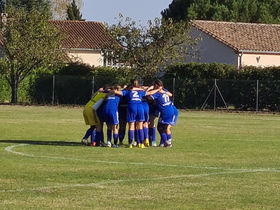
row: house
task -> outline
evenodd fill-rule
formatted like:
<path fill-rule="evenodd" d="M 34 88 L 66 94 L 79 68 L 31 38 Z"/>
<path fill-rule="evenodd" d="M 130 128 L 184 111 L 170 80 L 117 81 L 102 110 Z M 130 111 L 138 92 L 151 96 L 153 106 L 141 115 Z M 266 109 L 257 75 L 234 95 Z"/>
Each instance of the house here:
<path fill-rule="evenodd" d="M 66 38 L 63 43 L 63 48 L 67 53 L 67 54 L 72 61 L 76 61 L 87 64 L 91 66 L 110 66 L 111 63 L 106 60 L 101 51 L 101 48 L 105 46 L 112 40 L 108 33 L 106 32 L 105 27 L 101 22 L 87 21 L 81 21 L 51 20 L 50 23 L 54 26 L 59 28 L 62 32 L 66 33 Z"/>
<path fill-rule="evenodd" d="M 257 66 L 261 67 L 276 66 L 280 66 L 280 24 L 267 24 L 223 22 L 216 21 L 195 20 L 191 22 L 191 28 L 190 33 L 193 38 L 198 38 L 198 43 L 197 48 L 198 56 L 195 58 L 191 58 L 191 62 L 210 63 L 216 62 L 221 63 L 233 64 L 238 68 L 244 66 Z"/>
<path fill-rule="evenodd" d="M 63 43 L 62 44 L 63 48 L 67 53 L 68 56 L 67 61 L 79 62 L 93 66 L 110 66 L 111 64 L 101 52 L 101 48 L 107 45 L 113 40 L 106 31 L 104 24 L 100 22 L 88 21 L 82 21 L 50 20 L 50 23 L 54 26 L 60 29 L 66 35 Z M 2 13 L 0 19 L 1 24 L 5 24 L 7 20 L 7 15 L 4 13 Z M 0 35 L 0 47 L 3 43 L 3 37 L 1 32 Z M 2 51 L 0 48 L 0 56 L 4 56 Z"/>

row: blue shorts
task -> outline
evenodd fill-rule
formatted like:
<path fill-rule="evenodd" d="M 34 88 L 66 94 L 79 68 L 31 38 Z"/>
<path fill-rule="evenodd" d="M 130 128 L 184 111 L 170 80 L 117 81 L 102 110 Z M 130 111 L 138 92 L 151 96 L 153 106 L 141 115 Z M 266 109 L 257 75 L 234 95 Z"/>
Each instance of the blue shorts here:
<path fill-rule="evenodd" d="M 110 109 L 106 110 L 105 108 L 104 113 L 104 122 L 107 122 L 105 123 L 113 125 L 117 125 L 119 124 L 119 120 L 118 111 L 116 110 Z"/>
<path fill-rule="evenodd" d="M 167 107 L 163 110 L 160 112 L 160 116 L 158 122 L 163 124 L 172 125 L 172 126 L 176 125 L 177 120 L 178 116 L 178 111 L 175 106 L 172 105 L 172 106 Z"/>
<path fill-rule="evenodd" d="M 127 111 L 127 122 L 135 122 L 137 121 L 144 122 L 145 118 L 144 117 L 144 111 L 143 104 L 141 103 L 136 103 L 132 104 L 128 104 Z"/>
<path fill-rule="evenodd" d="M 144 122 L 148 122 L 149 120 L 149 106 L 147 102 L 145 102 L 143 103 L 144 115 Z"/>
<path fill-rule="evenodd" d="M 157 107 L 156 105 L 152 104 L 149 106 L 149 114 L 156 117 L 159 117 L 160 112 Z"/>

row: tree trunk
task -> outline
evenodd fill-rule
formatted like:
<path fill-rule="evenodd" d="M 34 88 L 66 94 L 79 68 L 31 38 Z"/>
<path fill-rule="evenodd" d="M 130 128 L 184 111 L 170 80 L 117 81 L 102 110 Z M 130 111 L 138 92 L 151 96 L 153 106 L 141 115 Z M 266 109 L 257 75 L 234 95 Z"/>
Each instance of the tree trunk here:
<path fill-rule="evenodd" d="M 18 85 L 18 78 L 17 78 L 13 76 L 11 78 L 11 86 L 12 92 L 11 99 L 11 103 L 17 104 L 18 101 L 17 101 Z"/>

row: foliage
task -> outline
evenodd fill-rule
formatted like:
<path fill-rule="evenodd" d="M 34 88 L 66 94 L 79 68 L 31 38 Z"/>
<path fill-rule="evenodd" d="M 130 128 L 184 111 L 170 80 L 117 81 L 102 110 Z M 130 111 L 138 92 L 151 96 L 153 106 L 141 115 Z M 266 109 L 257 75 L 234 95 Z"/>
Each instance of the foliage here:
<path fill-rule="evenodd" d="M 34 8 L 35 9 L 41 12 L 45 12 L 47 11 L 50 15 L 50 8 L 49 1 L 47 0 L 9 0 L 5 2 L 7 2 L 7 6 L 11 6 L 16 8 L 18 9 L 22 8 L 26 10 L 27 12 L 31 12 Z M 9 13 L 9 16 L 13 15 Z"/>
<path fill-rule="evenodd" d="M 56 73 L 56 74 L 60 75 L 64 75 L 81 76 L 90 76 L 92 75 L 93 67 L 90 66 L 86 64 L 77 62 L 74 62 L 70 63 L 61 67 Z"/>
<path fill-rule="evenodd" d="M 71 4 L 67 5 L 67 18 L 65 19 L 70 20 L 82 20 L 82 15 L 77 5 L 75 0 L 73 0 L 73 2 Z"/>
<path fill-rule="evenodd" d="M 148 26 L 137 25 L 137 23 L 129 18 L 124 19 L 122 15 L 120 15 L 119 23 L 107 27 L 108 32 L 113 38 L 108 47 L 108 42 L 103 48 L 103 52 L 107 59 L 111 60 L 117 64 L 134 67 L 139 78 L 148 77 L 156 75 L 168 65 L 186 59 L 187 50 L 190 45 L 195 44 L 187 34 L 188 29 L 186 24 L 182 22 L 175 23 L 171 20 L 163 20 L 157 19 L 148 22 Z"/>
<path fill-rule="evenodd" d="M 171 66 L 168 70 L 166 75 L 162 78 L 168 89 L 173 90 L 172 78 L 176 78 L 175 91 L 175 104 L 180 108 L 200 108 L 209 94 L 214 84 L 214 79 L 217 79 L 217 83 L 224 97 L 228 103 L 236 109 L 249 110 L 254 110 L 256 107 L 256 98 L 257 90 L 256 83 L 259 79 L 259 109 L 267 109 L 273 111 L 280 111 L 279 101 L 280 99 L 280 67 L 275 67 L 261 68 L 250 66 L 245 67 L 237 71 L 233 65 L 213 63 L 214 64 L 204 64 L 190 63 L 188 64 L 182 64 Z M 208 104 L 213 104 L 213 91 Z M 219 95 L 218 100 L 219 105 L 225 106 L 224 105 Z"/>
<path fill-rule="evenodd" d="M 266 23 L 280 23 L 280 0 L 269 0 L 271 1 L 263 0 L 218 0 L 173 0 L 169 7 L 161 12 L 162 16 L 166 19 L 171 18 L 175 21 L 179 21 L 183 20 L 187 22 L 194 19 L 207 20 L 211 20 L 237 22 Z"/>
<path fill-rule="evenodd" d="M 53 19 L 56 19 L 63 20 L 67 18 L 67 6 L 70 5 L 73 0 L 49 0 L 52 13 L 53 17 Z M 80 8 L 82 7 L 82 0 L 75 0 L 76 5 Z"/>
<path fill-rule="evenodd" d="M 4 75 L 12 89 L 12 94 L 11 103 L 17 103 L 17 92 L 19 84 L 29 75 L 37 71 L 44 71 L 47 69 L 52 69 L 63 61 L 64 54 L 61 46 L 63 37 L 60 31 L 49 24 L 47 12 L 40 12 L 34 9 L 27 13 L 24 9 L 20 9 L 16 10 L 12 7 L 10 7 L 9 14 L 15 18 L 8 20 L 7 24 L 2 28 L 4 40 L 3 41 L 3 48 L 4 56 L 0 61 L 1 70 L 3 75 Z"/>

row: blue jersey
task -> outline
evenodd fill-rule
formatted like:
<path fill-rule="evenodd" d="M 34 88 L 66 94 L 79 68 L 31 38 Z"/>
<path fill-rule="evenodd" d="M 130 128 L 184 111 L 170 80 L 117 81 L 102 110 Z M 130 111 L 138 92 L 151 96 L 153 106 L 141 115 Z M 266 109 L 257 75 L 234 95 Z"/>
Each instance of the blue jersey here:
<path fill-rule="evenodd" d="M 126 99 L 128 104 L 142 103 L 142 100 L 143 96 L 146 96 L 146 92 L 142 90 L 122 90 L 123 97 L 124 95 Z"/>
<path fill-rule="evenodd" d="M 119 124 L 118 115 L 118 106 L 120 99 L 120 97 L 115 95 L 111 95 L 109 96 L 108 96 L 105 102 L 103 109 L 103 115 L 104 121 L 108 124 L 112 124 L 116 125 Z"/>
<path fill-rule="evenodd" d="M 104 105 L 103 109 L 106 110 L 117 110 L 118 108 L 119 103 L 120 99 L 120 97 L 115 95 L 111 95 L 107 97 L 105 102 Z"/>
<path fill-rule="evenodd" d="M 158 93 L 153 94 L 151 97 L 156 101 L 157 107 L 160 110 L 158 111 L 163 111 L 163 110 L 168 108 L 173 105 L 172 101 L 171 101 L 169 96 L 165 93 L 160 94 L 162 93 L 156 92 Z M 166 89 L 165 91 L 167 91 Z"/>

